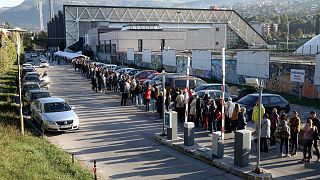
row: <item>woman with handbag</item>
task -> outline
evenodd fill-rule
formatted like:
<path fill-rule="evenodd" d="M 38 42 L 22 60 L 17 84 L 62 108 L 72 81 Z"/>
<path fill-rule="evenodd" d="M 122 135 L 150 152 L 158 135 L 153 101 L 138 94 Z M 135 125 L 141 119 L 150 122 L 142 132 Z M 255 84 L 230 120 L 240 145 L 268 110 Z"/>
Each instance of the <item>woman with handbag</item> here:
<path fill-rule="evenodd" d="M 286 157 L 290 157 L 289 151 L 289 147 L 290 131 L 290 127 L 288 125 L 287 120 L 287 116 L 286 114 L 282 114 L 280 117 L 277 132 L 279 134 L 281 142 L 280 143 L 280 155 L 283 157 L 288 156 Z M 285 145 L 285 153 L 283 153 L 283 145 Z"/>
<path fill-rule="evenodd" d="M 300 161 L 304 162 L 309 163 L 312 156 L 312 143 L 314 139 L 314 135 L 318 133 L 316 126 L 314 126 L 312 120 L 308 118 L 306 126 L 304 127 L 303 144 L 303 159 Z M 308 157 L 307 155 L 308 152 Z"/>

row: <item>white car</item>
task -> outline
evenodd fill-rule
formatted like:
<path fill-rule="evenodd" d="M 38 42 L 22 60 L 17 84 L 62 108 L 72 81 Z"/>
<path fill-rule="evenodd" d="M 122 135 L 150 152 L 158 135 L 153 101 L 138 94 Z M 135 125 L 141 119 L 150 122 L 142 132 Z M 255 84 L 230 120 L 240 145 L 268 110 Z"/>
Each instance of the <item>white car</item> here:
<path fill-rule="evenodd" d="M 49 67 L 49 63 L 48 60 L 41 59 L 40 62 L 40 68 L 47 67 Z"/>
<path fill-rule="evenodd" d="M 55 98 L 49 97 L 47 98 L 41 98 L 36 100 L 31 104 L 30 109 L 31 115 L 31 119 L 39 124 L 43 133 L 46 131 L 64 131 L 77 130 L 79 127 L 79 118 L 73 110 L 75 109 L 71 106 L 64 100 L 60 98 Z"/>

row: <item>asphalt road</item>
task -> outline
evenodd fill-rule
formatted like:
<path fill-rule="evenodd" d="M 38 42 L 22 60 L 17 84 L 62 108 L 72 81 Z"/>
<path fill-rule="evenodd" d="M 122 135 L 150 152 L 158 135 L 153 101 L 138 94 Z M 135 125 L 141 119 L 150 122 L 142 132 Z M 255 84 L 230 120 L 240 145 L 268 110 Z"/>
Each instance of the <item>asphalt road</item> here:
<path fill-rule="evenodd" d="M 161 132 L 161 122 L 153 115 L 133 106 L 120 107 L 120 97 L 117 93 L 109 92 L 106 94 L 92 92 L 91 89 L 90 81 L 82 76 L 69 65 L 51 66 L 46 70 L 51 80 L 51 86 L 49 90 L 52 96 L 59 97 L 66 99 L 71 105 L 75 106 L 75 110 L 80 118 L 80 128 L 78 131 L 65 133 L 51 133 L 47 134 L 49 140 L 66 151 L 75 154 L 75 157 L 89 168 L 93 166 L 93 161 L 97 160 L 97 170 L 102 179 L 203 179 L 241 179 L 231 174 L 208 165 L 167 147 L 154 142 L 153 137 L 156 132 Z"/>

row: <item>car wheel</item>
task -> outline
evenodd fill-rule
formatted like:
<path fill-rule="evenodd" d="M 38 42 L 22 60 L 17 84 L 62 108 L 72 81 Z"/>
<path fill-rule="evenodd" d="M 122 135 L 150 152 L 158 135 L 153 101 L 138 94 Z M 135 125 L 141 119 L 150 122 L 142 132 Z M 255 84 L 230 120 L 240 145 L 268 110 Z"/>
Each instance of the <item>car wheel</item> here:
<path fill-rule="evenodd" d="M 45 127 L 43 122 L 41 122 L 40 126 L 40 130 L 43 135 L 45 132 Z"/>

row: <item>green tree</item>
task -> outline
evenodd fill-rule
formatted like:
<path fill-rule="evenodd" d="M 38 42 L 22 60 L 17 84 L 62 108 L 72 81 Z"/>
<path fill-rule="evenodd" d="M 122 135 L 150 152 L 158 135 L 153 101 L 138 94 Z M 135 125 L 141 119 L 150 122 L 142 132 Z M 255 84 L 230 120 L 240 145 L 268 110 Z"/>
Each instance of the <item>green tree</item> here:
<path fill-rule="evenodd" d="M 39 33 L 35 35 L 33 43 L 44 48 L 47 48 L 48 36 L 47 32 L 43 31 L 39 32 Z"/>
<path fill-rule="evenodd" d="M 303 37 L 303 30 L 301 29 L 297 29 L 295 34 L 296 38 L 300 39 L 301 38 Z"/>
<path fill-rule="evenodd" d="M 2 36 L 1 40 L 2 44 L 2 46 L 0 49 L 0 75 L 3 74 L 4 74 L 12 67 L 16 60 L 16 48 L 13 42 L 6 36 Z"/>
<path fill-rule="evenodd" d="M 33 48 L 32 38 L 32 34 L 30 33 L 24 33 L 22 37 L 23 41 L 23 46 L 27 51 L 31 51 Z"/>

